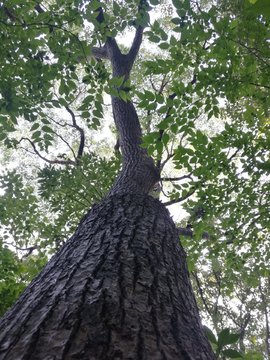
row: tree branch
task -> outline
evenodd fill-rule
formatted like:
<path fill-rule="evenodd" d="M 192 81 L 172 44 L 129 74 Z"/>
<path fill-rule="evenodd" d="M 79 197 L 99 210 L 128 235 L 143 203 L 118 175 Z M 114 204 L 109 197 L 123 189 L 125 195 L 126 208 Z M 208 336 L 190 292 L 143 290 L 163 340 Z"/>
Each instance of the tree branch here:
<path fill-rule="evenodd" d="M 251 85 L 253 85 L 257 87 L 264 87 L 262 88 L 270 89 L 270 86 L 268 86 L 264 85 L 251 82 L 248 83 Z M 238 82 L 245 83 L 244 81 L 240 81 Z"/>
<path fill-rule="evenodd" d="M 190 173 L 190 174 L 182 176 L 183 177 L 175 178 L 168 178 L 164 177 L 166 178 L 161 178 L 161 181 L 178 181 L 189 178 L 190 179 L 192 180 L 191 176 L 193 172 Z"/>
<path fill-rule="evenodd" d="M 175 199 L 170 201 L 166 203 L 162 203 L 165 205 L 163 206 L 169 206 L 174 204 L 179 203 L 185 200 L 195 193 L 196 189 L 194 191 L 190 192 L 188 192 L 186 196 L 183 197 L 178 199 L 179 200 L 175 200 Z"/>
<path fill-rule="evenodd" d="M 26 258 L 31 255 L 32 252 L 38 248 L 38 246 L 36 245 L 29 247 L 25 248 L 21 248 L 16 245 L 11 243 L 6 242 L 4 243 L 10 246 L 13 246 L 16 250 L 23 251 L 27 251 L 27 253 L 23 255 L 21 259 L 20 260 L 21 262 Z"/>
<path fill-rule="evenodd" d="M 191 271 L 191 273 L 193 276 L 197 284 L 199 291 L 200 295 L 204 305 L 207 312 L 210 316 L 212 315 L 210 310 L 207 304 L 203 294 L 203 289 L 202 291 L 201 285 L 199 281 L 199 279 L 197 275 L 197 271 L 195 270 L 196 271 Z"/>
<path fill-rule="evenodd" d="M 36 148 L 35 144 L 28 138 L 22 137 L 18 143 L 19 143 L 20 145 L 21 141 L 25 140 L 28 141 L 31 145 L 36 155 L 38 155 L 40 158 L 48 163 L 53 164 L 61 164 L 63 165 L 70 164 L 74 166 L 77 166 L 77 163 L 69 159 L 65 160 L 66 161 L 62 160 L 53 159 L 55 160 L 50 160 L 41 155 L 37 149 Z"/>
<path fill-rule="evenodd" d="M 162 139 L 162 135 L 163 137 L 164 130 L 160 129 L 159 131 L 160 135 L 160 138 L 156 141 L 161 141 Z M 170 116 L 169 113 L 172 108 L 173 107 L 169 107 L 167 111 L 166 115 L 164 119 L 165 120 Z M 174 93 L 170 95 L 169 94 L 169 99 L 173 100 L 177 95 L 178 94 Z M 161 160 L 160 158 L 157 162 L 157 165 L 156 165 L 158 169 L 161 169 Z M 165 165 L 164 163 L 163 166 Z"/>
<path fill-rule="evenodd" d="M 80 135 L 80 143 L 78 152 L 77 157 L 77 159 L 81 158 L 81 155 L 82 157 L 85 141 L 85 137 L 83 129 L 77 125 L 75 116 L 72 110 L 67 106 L 65 106 L 66 110 L 68 111 L 72 118 L 73 123 L 73 127 L 77 130 L 79 131 Z"/>
<path fill-rule="evenodd" d="M 93 47 L 92 49 L 92 53 L 95 58 L 103 59 L 107 59 L 108 61 L 109 57 L 109 56 L 106 46 L 102 47 Z"/>
<path fill-rule="evenodd" d="M 187 237 L 188 236 L 192 238 L 194 235 L 192 230 L 190 229 L 178 227 L 176 229 L 178 235 L 181 236 Z M 206 232 L 203 232 L 202 237 L 202 239 L 204 239 L 208 240 L 212 237 Z"/>
<path fill-rule="evenodd" d="M 40 2 L 39 4 L 36 0 L 35 2 L 38 4 L 35 6 L 36 11 L 40 14 L 40 13 L 44 13 L 46 11 L 44 10 L 43 10 L 40 4 Z"/>
<path fill-rule="evenodd" d="M 176 154 L 174 153 L 169 153 L 168 149 L 167 151 L 167 157 L 160 165 L 160 171 L 162 171 L 167 162 Z"/>
<path fill-rule="evenodd" d="M 85 136 L 84 131 L 81 127 L 77 125 L 76 118 L 74 112 L 67 106 L 65 106 L 65 108 L 71 116 L 72 120 L 72 125 L 70 124 L 64 123 L 66 124 L 61 124 L 54 120 L 54 119 L 47 115 L 46 116 L 52 120 L 52 121 L 58 125 L 63 127 L 68 126 L 70 126 L 76 129 L 80 134 L 80 143 L 78 153 L 76 158 L 76 156 L 73 149 L 63 137 L 55 132 L 54 132 L 56 136 L 58 136 L 64 142 L 65 142 L 72 152 L 75 159 L 77 160 L 82 157 L 85 141 Z M 59 101 L 57 100 L 51 100 L 46 102 L 52 102 L 59 103 Z"/>
<path fill-rule="evenodd" d="M 132 63 L 132 66 L 138 53 L 142 42 L 142 37 L 144 29 L 142 26 L 139 26 L 136 31 L 133 41 L 132 45 L 128 54 L 128 61 Z"/>
<path fill-rule="evenodd" d="M 60 135 L 54 131 L 53 133 L 63 141 L 68 147 L 71 151 L 73 155 L 74 159 L 76 159 L 76 157 L 75 153 L 73 149 L 65 139 Z"/>
<path fill-rule="evenodd" d="M 270 351 L 269 347 L 270 331 L 269 325 L 268 312 L 268 308 L 263 291 L 262 290 L 260 282 L 259 284 L 259 289 L 261 296 L 262 301 L 265 315 L 266 329 L 265 339 L 265 343 L 267 355 L 268 358 L 270 358 Z"/>

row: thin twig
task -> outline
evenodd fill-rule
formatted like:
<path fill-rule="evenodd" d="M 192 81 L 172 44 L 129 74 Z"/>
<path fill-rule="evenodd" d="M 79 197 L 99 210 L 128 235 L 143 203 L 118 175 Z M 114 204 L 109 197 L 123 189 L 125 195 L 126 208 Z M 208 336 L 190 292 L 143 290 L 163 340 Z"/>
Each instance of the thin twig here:
<path fill-rule="evenodd" d="M 171 178 L 167 177 L 169 178 L 166 177 L 161 179 L 163 181 L 180 181 L 184 179 L 188 178 L 192 180 L 191 176 L 193 172 L 189 173 L 191 174 L 186 175 L 176 178 Z"/>
<path fill-rule="evenodd" d="M 38 155 L 40 158 L 48 163 L 53 164 L 60 164 L 65 165 L 70 164 L 76 166 L 77 166 L 77 163 L 69 159 L 65 160 L 67 161 L 61 160 L 56 160 L 58 159 L 50 160 L 41 155 L 37 149 L 36 148 L 35 144 L 28 138 L 22 137 L 18 143 L 19 143 L 20 145 L 21 141 L 25 140 L 28 141 L 31 145 L 36 155 Z"/>
<path fill-rule="evenodd" d="M 194 194 L 196 190 L 195 190 L 191 192 L 186 193 L 188 194 L 187 195 L 181 198 L 180 198 L 177 200 L 174 199 L 168 202 L 162 204 L 165 206 L 169 206 L 174 204 L 179 203 L 185 200 Z"/>
<path fill-rule="evenodd" d="M 206 310 L 209 315 L 212 316 L 212 314 L 206 302 L 201 285 L 199 279 L 197 275 L 197 271 L 195 270 L 196 271 L 191 271 L 191 273 L 193 276 L 197 284 L 199 291 L 200 295 Z"/>

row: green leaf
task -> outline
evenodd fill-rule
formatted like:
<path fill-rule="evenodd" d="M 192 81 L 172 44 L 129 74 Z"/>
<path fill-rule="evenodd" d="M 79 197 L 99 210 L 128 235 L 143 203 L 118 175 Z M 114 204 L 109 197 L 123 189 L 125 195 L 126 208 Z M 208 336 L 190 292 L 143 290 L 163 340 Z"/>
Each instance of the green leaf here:
<path fill-rule="evenodd" d="M 195 267 L 195 265 L 193 261 L 189 260 L 188 263 L 188 270 L 189 272 L 194 271 Z"/>
<path fill-rule="evenodd" d="M 65 83 L 62 79 L 60 85 L 59 90 L 59 94 L 62 95 L 63 95 L 64 91 Z"/>
<path fill-rule="evenodd" d="M 158 113 L 163 114 L 167 112 L 168 108 L 165 104 L 164 106 L 163 106 L 158 109 Z"/>
<path fill-rule="evenodd" d="M 161 38 L 164 42 L 165 41 L 168 39 L 168 36 L 166 32 L 162 29 L 160 29 L 160 32 Z"/>
<path fill-rule="evenodd" d="M 4 140 L 6 138 L 6 134 L 2 132 L 1 134 L 0 132 L 0 141 Z"/>
<path fill-rule="evenodd" d="M 243 357 L 240 353 L 235 350 L 231 349 L 226 349 L 228 350 L 223 350 L 222 353 L 224 355 L 227 357 L 232 358 L 243 358 Z"/>
<path fill-rule="evenodd" d="M 32 138 L 36 139 L 36 138 L 40 137 L 41 133 L 41 131 L 36 131 L 32 134 Z"/>
<path fill-rule="evenodd" d="M 145 90 L 145 94 L 144 98 L 148 99 L 150 101 L 154 101 L 155 100 L 155 96 L 152 92 Z"/>
<path fill-rule="evenodd" d="M 156 148 L 159 154 L 162 154 L 163 148 L 163 143 L 160 141 L 159 140 L 156 144 Z"/>
<path fill-rule="evenodd" d="M 99 118 L 103 118 L 103 114 L 99 111 L 97 110 L 93 110 L 93 114 L 94 116 Z"/>
<path fill-rule="evenodd" d="M 170 45 L 174 46 L 177 45 L 177 41 L 175 37 L 172 35 L 170 39 Z"/>
<path fill-rule="evenodd" d="M 119 15 L 120 10 L 120 6 L 117 4 L 118 3 L 114 1 L 113 4 L 113 12 L 115 16 Z"/>
<path fill-rule="evenodd" d="M 229 333 L 229 329 L 227 328 L 223 330 L 219 333 L 218 338 L 218 348 L 221 349 L 222 349 L 222 347 L 228 344 L 228 342 L 230 334 Z"/>
<path fill-rule="evenodd" d="M 173 18 L 172 17 L 171 22 L 176 25 L 180 25 L 182 22 L 183 21 L 179 18 Z"/>
<path fill-rule="evenodd" d="M 183 8 L 183 4 L 182 1 L 178 0 L 174 0 L 172 1 L 174 6 L 175 6 L 176 9 L 182 9 Z"/>
<path fill-rule="evenodd" d="M 115 77 L 117 78 L 112 78 L 108 81 L 108 85 L 111 86 L 116 86 L 114 87 L 118 88 L 122 85 L 125 78 L 125 76 L 124 76 L 120 78 Z"/>
<path fill-rule="evenodd" d="M 154 146 L 150 145 L 147 150 L 148 152 L 148 156 L 152 156 L 155 150 Z"/>
<path fill-rule="evenodd" d="M 231 28 L 235 28 L 238 24 L 239 20 L 239 18 L 237 18 L 235 19 L 230 22 L 230 26 Z"/>
<path fill-rule="evenodd" d="M 233 344 L 237 342 L 240 337 L 241 334 L 229 334 L 229 337 L 227 341 L 227 344 Z M 231 289 L 230 289 L 231 291 L 233 290 Z"/>
<path fill-rule="evenodd" d="M 174 106 L 173 105 L 173 100 L 171 98 L 167 98 L 166 103 L 167 101 L 167 106 L 170 107 Z"/>
<path fill-rule="evenodd" d="M 110 95 L 114 96 L 118 98 L 119 96 L 118 91 L 113 87 L 109 87 L 111 88 L 106 88 L 105 91 Z"/>
<path fill-rule="evenodd" d="M 164 130 L 168 128 L 168 123 L 165 121 L 161 121 L 163 122 L 160 122 L 157 126 L 159 129 Z"/>
<path fill-rule="evenodd" d="M 159 47 L 164 50 L 168 49 L 170 46 L 169 44 L 164 42 L 164 43 L 159 44 Z"/>
<path fill-rule="evenodd" d="M 184 0 L 183 8 L 187 10 L 190 10 L 190 0 Z"/>
<path fill-rule="evenodd" d="M 245 11 L 246 15 L 248 13 L 254 15 L 261 15 L 265 16 L 269 21 L 270 17 L 270 5 L 268 0 L 257 0 L 249 9 L 248 7 L 248 11 Z"/>
<path fill-rule="evenodd" d="M 180 26 L 176 26 L 178 27 L 173 28 L 173 31 L 178 33 L 182 32 L 182 28 Z M 183 37 L 181 37 L 181 42 L 183 39 Z"/>
<path fill-rule="evenodd" d="M 177 134 L 178 129 L 178 125 L 176 124 L 172 124 L 170 127 L 171 131 L 176 134 Z"/>
<path fill-rule="evenodd" d="M 170 138 L 168 134 L 167 133 L 163 133 L 162 138 L 162 142 L 164 143 L 165 147 L 169 141 Z"/>
<path fill-rule="evenodd" d="M 152 138 L 153 139 L 159 139 L 161 135 L 160 132 L 151 132 L 148 136 Z"/>
<path fill-rule="evenodd" d="M 217 341 L 213 333 L 207 326 L 203 326 L 203 327 L 205 331 L 209 341 L 214 344 L 217 344 Z"/>
<path fill-rule="evenodd" d="M 65 99 L 62 98 L 58 98 L 60 99 L 58 100 L 61 105 L 64 106 L 68 106 L 68 104 Z"/>
<path fill-rule="evenodd" d="M 153 36 L 149 36 L 148 40 L 149 38 L 149 41 L 156 43 L 157 43 L 161 40 L 160 39 L 157 35 L 151 35 Z"/>
<path fill-rule="evenodd" d="M 94 100 L 94 96 L 93 95 L 89 95 L 85 97 L 83 101 L 85 104 L 89 104 Z"/>
<path fill-rule="evenodd" d="M 61 108 L 61 106 L 59 102 L 57 101 L 53 101 L 52 104 L 53 107 L 57 108 Z"/>
<path fill-rule="evenodd" d="M 126 102 L 127 102 L 127 98 L 126 93 L 124 90 L 120 90 L 119 93 L 120 97 Z"/>
<path fill-rule="evenodd" d="M 98 102 L 99 101 L 102 105 L 103 103 L 103 98 L 101 94 L 96 94 L 96 98 Z"/>
<path fill-rule="evenodd" d="M 126 8 L 121 8 L 120 15 L 122 18 L 126 16 L 128 9 Z"/>
<path fill-rule="evenodd" d="M 208 121 L 214 114 L 213 110 L 212 109 L 208 114 Z"/>
<path fill-rule="evenodd" d="M 84 119 L 90 118 L 90 113 L 87 111 L 83 112 L 82 111 L 81 117 Z"/>
<path fill-rule="evenodd" d="M 125 75 L 117 79 L 116 83 L 115 84 L 115 85 L 118 89 L 123 83 L 125 78 Z"/>
<path fill-rule="evenodd" d="M 40 125 L 37 123 L 33 124 L 33 125 L 30 130 L 31 131 L 33 131 L 37 129 Z"/>
<path fill-rule="evenodd" d="M 47 133 L 53 133 L 54 131 L 48 126 L 44 125 L 42 128 L 43 131 Z"/>
<path fill-rule="evenodd" d="M 159 94 L 154 95 L 156 96 L 156 100 L 159 104 L 163 104 L 164 100 L 163 96 Z"/>
<path fill-rule="evenodd" d="M 152 103 L 151 103 L 148 105 L 147 106 L 145 109 L 146 110 L 155 110 L 157 106 L 158 105 L 154 102 Z"/>
<path fill-rule="evenodd" d="M 183 17 L 186 15 L 186 11 L 182 9 L 181 10 L 177 10 L 177 13 L 181 19 Z M 182 28 L 183 21 L 181 21 L 181 26 Z"/>

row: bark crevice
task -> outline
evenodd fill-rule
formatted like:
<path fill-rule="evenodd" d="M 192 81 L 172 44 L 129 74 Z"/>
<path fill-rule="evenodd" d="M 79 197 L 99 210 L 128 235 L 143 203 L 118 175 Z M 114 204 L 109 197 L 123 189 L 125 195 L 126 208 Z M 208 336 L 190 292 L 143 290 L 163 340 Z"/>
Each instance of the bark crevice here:
<path fill-rule="evenodd" d="M 44 360 L 44 353 L 48 359 L 62 360 L 127 359 L 141 360 L 148 359 L 170 359 L 209 360 L 215 358 L 201 326 L 185 260 L 185 253 L 179 241 L 175 227 L 168 212 L 158 200 L 146 195 L 115 195 L 105 199 L 94 207 L 86 216 L 72 237 L 44 268 L 39 276 L 35 278 L 16 303 L 5 315 L 0 324 L 0 360 Z M 72 276 L 67 276 L 70 269 Z M 156 225 L 152 227 L 154 220 Z"/>

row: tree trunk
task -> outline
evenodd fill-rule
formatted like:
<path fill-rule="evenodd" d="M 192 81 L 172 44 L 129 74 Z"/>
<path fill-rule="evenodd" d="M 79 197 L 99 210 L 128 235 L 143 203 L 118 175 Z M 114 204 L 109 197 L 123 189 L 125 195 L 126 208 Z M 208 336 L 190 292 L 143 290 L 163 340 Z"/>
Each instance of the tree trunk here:
<path fill-rule="evenodd" d="M 100 203 L 94 206 L 84 217 L 75 233 L 65 245 L 51 260 L 23 293 L 15 304 L 4 316 L 0 325 L 0 360 L 65 360 L 78 359 L 82 360 L 107 359 L 157 359 L 203 359 L 207 360 L 216 359 L 200 323 L 198 312 L 191 286 L 183 249 L 178 238 L 174 224 L 164 206 L 157 200 L 147 195 L 109 195 Z"/>
<path fill-rule="evenodd" d="M 152 158 L 147 156 L 147 149 L 140 147 L 142 131 L 136 111 L 132 103 L 123 101 L 120 97 L 112 97 L 112 105 L 115 123 L 118 131 L 123 161 L 122 170 L 115 183 L 104 200 L 92 208 L 83 219 L 72 237 L 44 268 L 19 298 L 16 303 L 4 316 L 0 324 L 0 360 L 72 360 L 119 359 L 207 360 L 216 359 L 200 323 L 198 312 L 191 286 L 184 253 L 169 213 L 161 203 L 147 195 L 159 179 L 160 174 Z M 93 55 L 111 61 L 113 77 L 123 77 L 128 78 L 142 41 L 143 27 L 137 26 L 135 37 L 128 54 L 122 54 L 115 40 L 108 38 L 103 48 L 92 48 Z M 104 22 L 103 9 L 99 7 L 98 22 Z M 146 5 L 143 0 L 139 7 L 140 15 Z"/>

